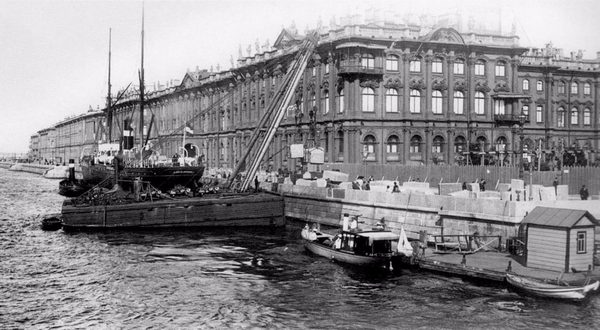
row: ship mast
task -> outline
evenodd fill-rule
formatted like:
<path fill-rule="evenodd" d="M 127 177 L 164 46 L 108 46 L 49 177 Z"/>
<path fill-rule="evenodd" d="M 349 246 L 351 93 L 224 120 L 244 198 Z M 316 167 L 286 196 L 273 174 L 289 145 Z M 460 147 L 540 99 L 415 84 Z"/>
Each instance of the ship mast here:
<path fill-rule="evenodd" d="M 144 136 L 144 92 L 145 94 L 144 87 L 144 6 L 142 6 L 142 18 L 141 41 L 141 66 L 139 74 L 140 92 L 140 121 L 139 125 L 140 139 L 140 165 L 143 160 Z"/>
<path fill-rule="evenodd" d="M 112 140 L 112 125 L 113 115 L 111 105 L 112 107 L 111 92 L 111 33 L 113 29 L 109 28 L 109 41 L 108 64 L 108 86 L 106 106 L 107 112 L 108 139 L 109 144 Z"/>

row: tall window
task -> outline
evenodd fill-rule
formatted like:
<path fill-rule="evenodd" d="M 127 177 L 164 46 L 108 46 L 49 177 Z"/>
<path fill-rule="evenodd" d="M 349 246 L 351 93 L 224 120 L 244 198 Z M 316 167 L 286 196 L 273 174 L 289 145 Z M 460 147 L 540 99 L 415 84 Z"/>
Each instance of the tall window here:
<path fill-rule="evenodd" d="M 389 88 L 391 89 L 386 89 L 385 100 L 386 113 L 387 112 L 398 112 L 398 93 L 395 89 Z"/>
<path fill-rule="evenodd" d="M 336 137 L 337 155 L 337 161 L 343 161 L 344 159 L 344 132 L 341 130 L 340 129 L 337 133 Z"/>
<path fill-rule="evenodd" d="M 559 80 L 557 88 L 557 93 L 560 94 L 565 94 L 566 92 L 566 86 L 564 82 Z"/>
<path fill-rule="evenodd" d="M 364 68 L 374 68 L 375 60 L 373 56 L 373 55 L 366 53 L 362 55 L 361 60 L 361 66 Z"/>
<path fill-rule="evenodd" d="M 343 113 L 344 111 L 344 90 L 342 89 L 340 89 L 338 93 L 336 105 L 337 105 L 337 109 L 338 113 Z"/>
<path fill-rule="evenodd" d="M 483 92 L 476 92 L 474 98 L 475 103 L 474 106 L 475 113 L 481 115 L 485 114 L 485 96 Z"/>
<path fill-rule="evenodd" d="M 420 153 L 421 151 L 421 144 L 422 140 L 420 136 L 416 136 L 416 135 L 412 137 L 410 143 L 409 151 L 411 154 Z"/>
<path fill-rule="evenodd" d="M 421 101 L 420 97 L 421 97 L 420 91 L 416 90 L 417 89 L 412 89 L 410 92 L 410 98 L 409 111 L 412 113 L 420 113 L 421 111 Z"/>
<path fill-rule="evenodd" d="M 374 112 L 375 93 L 373 89 L 368 87 L 362 89 L 362 111 L 365 112 Z"/>
<path fill-rule="evenodd" d="M 495 68 L 495 75 L 500 77 L 504 77 L 505 75 L 506 66 L 504 62 L 497 62 Z"/>
<path fill-rule="evenodd" d="M 392 55 L 388 55 L 386 59 L 386 71 L 398 71 L 399 69 L 399 60 L 398 56 Z"/>
<path fill-rule="evenodd" d="M 499 137 L 496 142 L 497 150 L 497 151 L 502 153 L 506 151 L 506 149 L 507 141 L 505 137 Z"/>
<path fill-rule="evenodd" d="M 328 74 L 330 69 L 329 63 L 326 63 L 324 68 L 325 74 Z"/>
<path fill-rule="evenodd" d="M 420 58 L 413 58 L 415 59 L 411 59 L 409 63 L 409 68 L 410 72 L 421 72 L 421 62 Z"/>
<path fill-rule="evenodd" d="M 578 83 L 576 82 L 572 82 L 571 85 L 570 89 L 571 89 L 570 93 L 574 95 L 578 94 Z"/>
<path fill-rule="evenodd" d="M 543 82 L 540 80 L 538 80 L 536 84 L 536 90 L 539 91 L 543 91 Z"/>
<path fill-rule="evenodd" d="M 521 113 L 522 115 L 528 117 L 529 115 L 529 105 L 523 105 Z"/>
<path fill-rule="evenodd" d="M 580 231 L 582 232 L 577 232 L 577 252 L 578 254 L 582 254 L 587 252 L 587 247 L 586 232 L 584 231 Z"/>
<path fill-rule="evenodd" d="M 537 105 L 536 108 L 536 123 L 542 123 L 543 121 L 543 107 L 541 105 Z"/>
<path fill-rule="evenodd" d="M 396 135 L 392 135 L 388 138 L 386 146 L 386 153 L 389 154 L 397 154 L 398 152 L 399 139 Z"/>
<path fill-rule="evenodd" d="M 323 93 L 323 103 L 322 107 L 324 115 L 329 113 L 329 94 L 327 90 L 326 89 Z"/>
<path fill-rule="evenodd" d="M 453 65 L 453 73 L 456 74 L 464 74 L 464 62 L 461 60 L 456 60 Z"/>
<path fill-rule="evenodd" d="M 376 153 L 375 149 L 376 141 L 374 136 L 372 135 L 366 135 L 363 141 L 363 154 L 364 160 L 371 161 L 375 161 L 376 159 Z"/>
<path fill-rule="evenodd" d="M 578 125 L 578 109 L 574 107 L 574 108 L 571 109 L 571 124 L 574 125 Z"/>
<path fill-rule="evenodd" d="M 478 145 L 480 149 L 480 151 L 485 151 L 487 150 L 486 145 L 487 147 L 487 139 L 483 136 L 479 136 L 476 140 L 476 145 Z"/>
<path fill-rule="evenodd" d="M 464 112 L 464 93 L 460 91 L 456 91 L 454 92 L 453 103 L 453 110 L 455 114 L 463 114 Z"/>
<path fill-rule="evenodd" d="M 584 86 L 583 91 L 584 95 L 591 95 L 591 86 L 590 84 L 586 82 L 585 84 L 584 82 Z"/>
<path fill-rule="evenodd" d="M 317 67 L 315 66 L 313 66 L 311 72 L 311 74 L 314 78 L 316 75 L 317 71 Z"/>
<path fill-rule="evenodd" d="M 505 104 L 504 100 L 499 99 L 495 99 L 494 102 L 494 114 L 497 115 L 504 115 L 505 113 Z"/>
<path fill-rule="evenodd" d="M 390 161 L 395 161 L 399 160 L 398 147 L 400 142 L 399 138 L 395 135 L 391 135 L 387 140 L 386 147 L 386 159 Z"/>
<path fill-rule="evenodd" d="M 524 79 L 522 83 L 522 90 L 524 91 L 528 91 L 529 89 L 529 80 L 525 79 Z"/>
<path fill-rule="evenodd" d="M 478 60 L 475 64 L 475 75 L 477 75 L 481 76 L 485 75 L 485 62 L 481 60 Z"/>
<path fill-rule="evenodd" d="M 591 125 L 591 112 L 589 108 L 585 108 L 583 112 L 583 124 L 587 126 Z"/>
<path fill-rule="evenodd" d="M 557 113 L 557 127 L 565 127 L 565 112 L 564 108 L 560 107 L 562 108 L 558 108 Z"/>
<path fill-rule="evenodd" d="M 435 73 L 443 73 L 443 69 L 442 60 L 441 58 L 434 58 L 434 60 L 432 62 L 432 72 Z"/>
<path fill-rule="evenodd" d="M 462 154 L 462 152 L 466 151 L 466 140 L 465 138 L 461 136 L 457 136 L 455 139 L 454 144 L 454 149 L 455 153 L 460 154 Z"/>
<path fill-rule="evenodd" d="M 442 94 L 439 90 L 434 90 L 432 93 L 432 112 L 435 114 L 442 114 L 442 105 L 443 103 Z"/>
<path fill-rule="evenodd" d="M 436 136 L 433 140 L 432 147 L 432 153 L 436 154 L 435 153 L 439 154 L 443 152 L 444 138 L 440 136 Z"/>

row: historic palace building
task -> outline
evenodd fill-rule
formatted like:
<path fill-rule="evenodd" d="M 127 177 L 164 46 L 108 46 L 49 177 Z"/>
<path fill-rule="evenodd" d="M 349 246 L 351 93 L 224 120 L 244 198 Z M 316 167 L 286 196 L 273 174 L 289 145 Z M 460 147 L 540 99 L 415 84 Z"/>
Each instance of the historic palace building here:
<path fill-rule="evenodd" d="M 520 47 L 514 32 L 508 34 L 481 32 L 451 24 L 423 27 L 406 22 L 367 21 L 360 23 L 345 18 L 340 25 L 332 24 L 321 31 L 317 48 L 295 93 L 295 106 L 289 109 L 264 160 L 264 168 L 294 168 L 296 160 L 290 158 L 289 145 L 299 143 L 324 148 L 326 163 L 390 164 L 493 164 L 501 166 L 540 159 L 542 169 L 560 164 L 594 164 L 600 141 L 599 128 L 600 59 L 584 60 L 580 52 L 564 56 L 561 50 L 548 45 L 540 50 Z M 195 146 L 210 168 L 232 168 L 245 150 L 245 145 L 280 84 L 303 38 L 293 27 L 282 31 L 272 46 L 256 46 L 256 53 L 240 57 L 232 68 L 226 71 L 198 70 L 186 73 L 179 84 L 155 90 L 147 95 L 144 113 L 144 126 L 154 150 L 167 157 L 181 151 L 183 128 L 190 127 L 194 133 L 186 133 L 186 149 L 193 155 Z M 35 144 L 42 160 L 50 158 L 63 162 L 70 158 L 78 159 L 81 152 L 100 139 L 107 139 L 103 111 L 92 111 L 38 132 Z M 114 105 L 113 141 L 118 141 L 123 134 L 139 135 L 139 98 L 134 91 Z"/>

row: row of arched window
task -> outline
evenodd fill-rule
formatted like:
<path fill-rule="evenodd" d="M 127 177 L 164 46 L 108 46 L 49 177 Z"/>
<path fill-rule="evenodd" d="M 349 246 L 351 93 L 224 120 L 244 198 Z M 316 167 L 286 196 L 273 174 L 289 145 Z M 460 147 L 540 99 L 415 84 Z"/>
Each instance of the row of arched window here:
<path fill-rule="evenodd" d="M 567 113 L 564 107 L 559 107 L 557 110 L 557 127 L 564 128 L 567 123 Z M 569 119 L 570 117 L 570 125 L 579 125 L 580 113 L 579 108 L 573 107 L 570 112 Z M 583 116 L 582 121 L 584 126 L 588 126 L 591 125 L 591 111 L 589 108 L 585 108 L 582 113 Z"/>
<path fill-rule="evenodd" d="M 385 64 L 386 71 L 399 71 L 399 64 L 400 60 L 399 56 L 389 54 L 386 58 L 386 66 Z M 421 72 L 422 68 L 422 57 L 417 56 L 409 60 L 409 72 Z M 432 73 L 444 73 L 444 64 L 443 66 L 444 59 L 440 57 L 435 57 L 432 61 L 431 69 Z M 480 59 L 475 62 L 474 69 L 475 75 L 480 76 L 486 75 L 486 61 Z M 461 75 L 465 73 L 465 62 L 461 59 L 456 59 L 453 63 L 453 73 Z M 502 61 L 497 61 L 495 65 L 495 71 L 494 69 L 495 76 L 502 77 L 506 76 L 506 62 Z M 366 68 L 372 68 L 374 65 L 374 59 L 373 55 L 366 53 L 368 54 L 362 54 L 361 61 L 361 65 Z"/>
<path fill-rule="evenodd" d="M 390 113 L 399 112 L 399 95 L 397 90 L 392 88 L 385 89 L 385 111 Z M 362 88 L 362 112 L 375 112 L 375 89 L 368 87 Z M 421 113 L 421 101 L 423 94 L 420 90 L 415 89 L 411 89 L 409 93 L 409 109 L 410 113 Z M 461 91 L 455 91 L 453 94 L 453 99 L 451 111 L 456 114 L 465 114 L 465 94 Z M 433 90 L 431 96 L 431 111 L 435 114 L 443 114 L 443 95 L 441 91 L 437 90 Z M 476 114 L 485 114 L 485 94 L 482 92 L 476 92 L 474 96 L 474 110 Z"/>
<path fill-rule="evenodd" d="M 577 82 L 571 82 L 569 88 L 569 93 L 572 95 L 578 95 L 580 90 L 579 83 Z M 563 81 L 559 81 L 557 84 L 557 94 L 566 94 L 567 88 L 567 83 Z M 583 82 L 583 95 L 591 95 L 591 84 L 588 82 Z M 530 83 L 528 79 L 524 79 L 522 82 L 522 91 L 530 91 Z M 537 80 L 536 85 L 536 91 L 543 91 L 544 85 L 543 80 Z"/>
<path fill-rule="evenodd" d="M 369 134 L 363 138 L 363 160 L 368 161 L 377 161 L 377 140 L 373 135 Z M 397 135 L 390 135 L 386 141 L 386 160 L 399 160 L 399 151 L 400 140 Z M 413 135 L 410 140 L 409 149 L 409 156 L 411 160 L 421 160 L 423 149 L 423 138 L 419 135 Z M 443 136 L 437 135 L 432 139 L 431 150 L 431 154 L 437 158 L 443 161 L 446 150 L 446 142 Z M 460 155 L 467 150 L 467 143 L 465 138 L 459 135 L 454 140 L 454 152 Z M 507 139 L 502 136 L 497 138 L 493 147 L 495 151 L 502 152 L 507 152 Z M 488 151 L 491 146 L 487 143 L 487 138 L 483 136 L 479 136 L 476 140 L 474 144 L 481 151 Z M 343 133 L 338 131 L 338 139 L 343 139 Z"/>

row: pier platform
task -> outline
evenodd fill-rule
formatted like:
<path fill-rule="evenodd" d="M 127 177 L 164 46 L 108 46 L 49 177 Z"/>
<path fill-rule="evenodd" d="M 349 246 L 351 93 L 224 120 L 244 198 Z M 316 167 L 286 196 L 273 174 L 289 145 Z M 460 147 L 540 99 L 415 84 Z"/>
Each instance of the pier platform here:
<path fill-rule="evenodd" d="M 505 281 L 505 277 L 509 264 L 513 273 L 543 280 L 556 280 L 560 277 L 562 281 L 572 284 L 577 284 L 583 282 L 588 275 L 592 280 L 600 280 L 600 269 L 592 270 L 589 275 L 587 269 L 582 269 L 575 272 L 563 273 L 561 278 L 561 270 L 556 271 L 526 267 L 520 264 L 515 257 L 506 252 L 482 251 L 470 254 L 466 253 L 435 253 L 435 250 L 427 248 L 421 257 L 413 261 L 412 266 L 424 270 L 442 273 L 449 275 L 462 277 L 477 280 L 485 280 L 499 283 Z"/>

